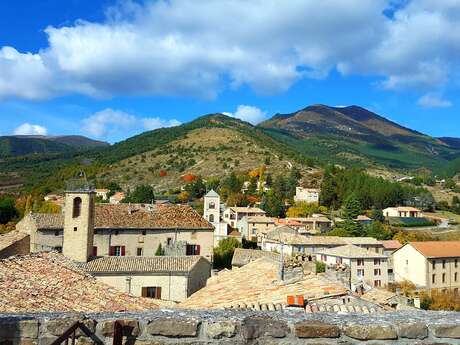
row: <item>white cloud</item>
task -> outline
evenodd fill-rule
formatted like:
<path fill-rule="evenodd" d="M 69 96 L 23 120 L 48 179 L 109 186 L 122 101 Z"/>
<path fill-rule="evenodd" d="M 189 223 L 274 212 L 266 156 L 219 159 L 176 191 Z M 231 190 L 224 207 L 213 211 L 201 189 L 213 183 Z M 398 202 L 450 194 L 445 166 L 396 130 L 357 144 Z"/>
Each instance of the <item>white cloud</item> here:
<path fill-rule="evenodd" d="M 267 115 L 266 112 L 265 112 L 258 108 L 254 106 L 244 105 L 239 105 L 234 113 L 227 112 L 223 112 L 224 115 L 231 116 L 248 122 L 255 125 L 266 119 Z"/>
<path fill-rule="evenodd" d="M 450 107 L 452 106 L 452 102 L 448 100 L 443 99 L 438 95 L 430 93 L 428 93 L 419 98 L 419 99 L 417 103 L 419 106 L 426 108 L 445 108 Z"/>
<path fill-rule="evenodd" d="M 154 117 L 156 118 L 144 118 L 143 121 L 144 128 L 148 130 L 151 130 L 159 128 L 168 127 L 172 127 L 177 126 L 181 124 L 181 122 L 175 119 L 167 120 L 162 119 L 158 117 Z"/>
<path fill-rule="evenodd" d="M 130 130 L 134 128 L 137 122 L 136 117 L 125 112 L 108 108 L 104 109 L 104 110 L 97 112 L 90 116 L 82 120 L 82 130 L 88 134 L 95 137 L 99 138 L 107 136 L 109 134 L 114 134 L 118 133 L 122 131 Z"/>
<path fill-rule="evenodd" d="M 175 119 L 162 119 L 158 117 L 145 118 L 141 118 L 123 111 L 106 108 L 106 109 L 99 111 L 88 117 L 82 120 L 82 131 L 93 137 L 102 138 L 106 138 L 110 136 L 115 136 L 120 134 L 124 134 L 123 136 L 130 132 L 141 132 L 147 130 L 151 130 L 163 127 L 169 127 L 176 126 L 182 123 Z"/>
<path fill-rule="evenodd" d="M 15 129 L 14 132 L 15 135 L 43 135 L 43 136 L 47 135 L 47 128 L 44 127 L 39 125 L 35 125 L 27 123 L 24 123 Z"/>
<path fill-rule="evenodd" d="M 21 53 L 10 47 L 0 48 L 0 98 L 44 99 L 66 93 L 78 93 L 96 97 L 109 97 L 119 95 L 184 95 L 212 98 L 225 88 L 246 85 L 261 93 L 271 93 L 284 91 L 301 78 L 324 78 L 334 67 L 344 74 L 362 74 L 382 77 L 380 86 L 389 89 L 413 88 L 430 91 L 450 82 L 456 75 L 460 59 L 460 3 L 456 0 L 413 0 L 397 10 L 391 18 L 383 15 L 384 10 L 391 6 L 393 0 L 336 0 L 326 1 L 304 0 L 279 1 L 211 0 L 170 0 L 146 1 L 143 5 L 127 0 L 107 10 L 107 17 L 103 23 L 94 23 L 81 20 L 67 27 L 47 27 L 48 45 L 36 53 Z M 238 22 L 238 25 L 222 25 L 229 22 Z"/>

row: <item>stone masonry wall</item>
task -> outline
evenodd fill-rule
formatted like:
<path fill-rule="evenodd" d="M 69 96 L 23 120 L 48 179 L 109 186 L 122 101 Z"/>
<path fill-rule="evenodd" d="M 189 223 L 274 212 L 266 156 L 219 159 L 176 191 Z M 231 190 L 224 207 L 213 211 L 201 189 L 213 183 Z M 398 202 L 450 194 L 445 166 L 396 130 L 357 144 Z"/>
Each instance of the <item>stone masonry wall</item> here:
<path fill-rule="evenodd" d="M 254 312 L 164 310 L 140 313 L 92 314 L 40 314 L 18 315 L 0 315 L 0 345 L 49 345 L 75 322 L 81 320 L 87 329 L 95 334 L 91 337 L 84 336 L 81 332 L 77 333 L 77 345 L 98 344 L 112 344 L 114 320 L 123 321 L 124 344 L 139 345 L 152 345 L 175 344 L 187 345 L 274 344 L 313 344 L 317 345 L 332 344 L 350 345 L 355 344 L 414 344 L 425 345 L 460 344 L 460 313 L 440 312 L 403 312 L 372 314 L 330 314 L 326 313 L 308 314 L 296 312 L 272 313 Z"/>

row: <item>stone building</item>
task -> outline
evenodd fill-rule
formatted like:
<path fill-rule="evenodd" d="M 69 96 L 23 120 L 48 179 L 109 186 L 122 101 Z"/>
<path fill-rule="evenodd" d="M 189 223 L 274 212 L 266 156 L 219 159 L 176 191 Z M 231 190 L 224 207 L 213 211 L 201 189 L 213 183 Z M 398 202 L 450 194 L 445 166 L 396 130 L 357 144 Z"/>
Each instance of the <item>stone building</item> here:
<path fill-rule="evenodd" d="M 243 217 L 239 223 L 238 227 L 239 231 L 245 239 L 261 244 L 262 239 L 268 231 L 272 230 L 275 226 L 275 222 L 272 218 L 264 216 L 247 216 Z"/>
<path fill-rule="evenodd" d="M 49 251 L 53 249 L 62 250 L 64 256 L 74 261 L 84 270 L 92 274 L 98 279 L 116 288 L 139 296 L 176 301 L 180 301 L 204 286 L 210 275 L 213 246 L 213 227 L 190 207 L 177 205 L 109 205 L 105 204 L 95 205 L 95 193 L 91 190 L 74 190 L 66 192 L 63 214 L 44 215 L 30 214 L 18 224 L 18 228 L 31 234 L 31 252 Z M 160 244 L 164 247 L 172 246 L 181 242 L 186 252 L 173 256 L 156 257 L 155 252 Z"/>
<path fill-rule="evenodd" d="M 320 190 L 315 188 L 306 188 L 299 186 L 297 187 L 296 188 L 296 193 L 294 197 L 294 201 L 298 202 L 302 202 L 315 203 L 319 202 L 319 198 Z"/>
<path fill-rule="evenodd" d="M 205 286 L 207 280 L 210 276 L 211 265 L 209 261 L 200 256 L 183 256 L 177 257 L 158 256 L 154 257 L 103 257 L 94 259 L 79 266 L 85 270 L 100 281 L 132 295 L 178 302 L 182 301 Z"/>
<path fill-rule="evenodd" d="M 222 220 L 222 214 L 221 209 L 220 196 L 214 190 L 210 190 L 204 197 L 204 201 L 203 216 L 214 228 L 214 246 L 217 246 L 219 241 L 223 239 L 228 238 L 231 230 L 228 224 Z"/>
<path fill-rule="evenodd" d="M 410 281 L 420 288 L 429 289 L 451 290 L 457 293 L 460 287 L 460 241 L 428 241 L 426 242 L 410 242 L 398 249 L 393 254 L 393 268 L 395 281 L 400 282 L 406 280 Z"/>
<path fill-rule="evenodd" d="M 186 254 L 193 255 L 202 255 L 212 262 L 213 244 L 213 227 L 189 206 L 179 205 L 161 205 L 95 204 L 94 209 L 94 238 L 91 252 L 91 256 L 154 256 L 157 249 L 160 244 L 164 247 L 172 243 L 181 241 L 186 243 Z M 39 214 L 33 213 L 28 215 L 17 224 L 17 229 L 31 234 L 31 252 L 55 250 L 62 251 L 64 243 L 64 215 L 72 213 L 71 206 L 68 193 L 64 214 Z M 69 237 L 74 237 L 72 218 L 69 216 Z M 71 240 L 80 243 L 81 238 L 75 238 Z M 78 230 L 74 236 L 80 236 Z"/>
<path fill-rule="evenodd" d="M 344 265 L 350 269 L 350 286 L 354 291 L 359 285 L 363 284 L 367 287 L 384 287 L 388 285 L 388 257 L 384 255 L 353 245 L 347 245 L 334 248 L 321 250 L 316 253 L 316 260 L 324 262 L 327 265 Z"/>

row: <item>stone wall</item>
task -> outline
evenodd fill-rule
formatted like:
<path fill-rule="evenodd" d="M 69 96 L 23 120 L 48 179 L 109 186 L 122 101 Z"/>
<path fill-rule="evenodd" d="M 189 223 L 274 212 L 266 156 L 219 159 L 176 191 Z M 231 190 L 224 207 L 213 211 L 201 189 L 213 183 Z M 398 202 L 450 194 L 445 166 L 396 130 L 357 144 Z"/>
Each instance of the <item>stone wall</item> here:
<path fill-rule="evenodd" d="M 0 315 L 0 345 L 49 345 L 75 322 L 79 320 L 83 322 L 87 330 L 94 334 L 90 338 L 81 332 L 77 333 L 77 344 L 112 344 L 114 321 L 121 320 L 123 324 L 124 344 L 141 345 L 181 344 L 186 345 L 274 344 L 313 344 L 317 345 L 324 344 L 402 344 L 406 345 L 415 344 L 423 345 L 460 344 L 460 313 L 438 312 L 407 312 L 367 314 L 330 314 L 326 313 L 308 314 L 295 312 L 269 313 L 222 311 L 204 311 L 165 310 L 141 313 L 95 314 L 56 314 Z"/>

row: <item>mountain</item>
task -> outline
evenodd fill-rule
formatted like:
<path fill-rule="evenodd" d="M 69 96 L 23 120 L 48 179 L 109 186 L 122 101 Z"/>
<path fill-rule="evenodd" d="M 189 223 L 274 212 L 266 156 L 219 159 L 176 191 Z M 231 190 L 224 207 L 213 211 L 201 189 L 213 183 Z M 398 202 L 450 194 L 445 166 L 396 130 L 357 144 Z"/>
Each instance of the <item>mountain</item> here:
<path fill-rule="evenodd" d="M 303 171 L 314 163 L 290 147 L 279 142 L 265 133 L 263 129 L 255 127 L 249 123 L 221 114 L 208 114 L 188 123 L 176 127 L 159 129 L 141 134 L 116 144 L 101 152 L 98 161 L 106 163 L 108 168 L 102 170 L 97 179 L 116 180 L 126 188 L 139 183 L 149 183 L 163 190 L 177 187 L 184 183 L 182 177 L 187 174 L 200 175 L 206 178 L 213 177 L 218 178 L 227 175 L 231 170 L 247 172 L 265 165 L 268 173 L 275 175 L 287 171 L 294 165 Z"/>
<path fill-rule="evenodd" d="M 324 105 L 313 105 L 289 114 L 278 114 L 258 125 L 275 139 L 281 141 L 308 156 L 313 156 L 328 161 L 336 162 L 347 165 L 353 164 L 365 166 L 378 165 L 396 169 L 414 169 L 422 167 L 434 170 L 438 169 L 444 164 L 460 156 L 460 149 L 452 144 L 402 126 L 368 110 L 358 106 L 338 107 L 332 107 Z"/>
<path fill-rule="evenodd" d="M 87 150 L 97 148 L 101 148 L 109 146 L 107 142 L 98 141 L 82 136 L 73 135 L 65 136 L 41 136 L 27 135 L 23 136 L 18 135 L 14 136 L 0 136 L 0 157 L 14 157 L 31 154 L 58 153 Z"/>
<path fill-rule="evenodd" d="M 449 146 L 455 148 L 460 149 L 460 138 L 452 137 L 440 137 L 437 139 Z"/>

